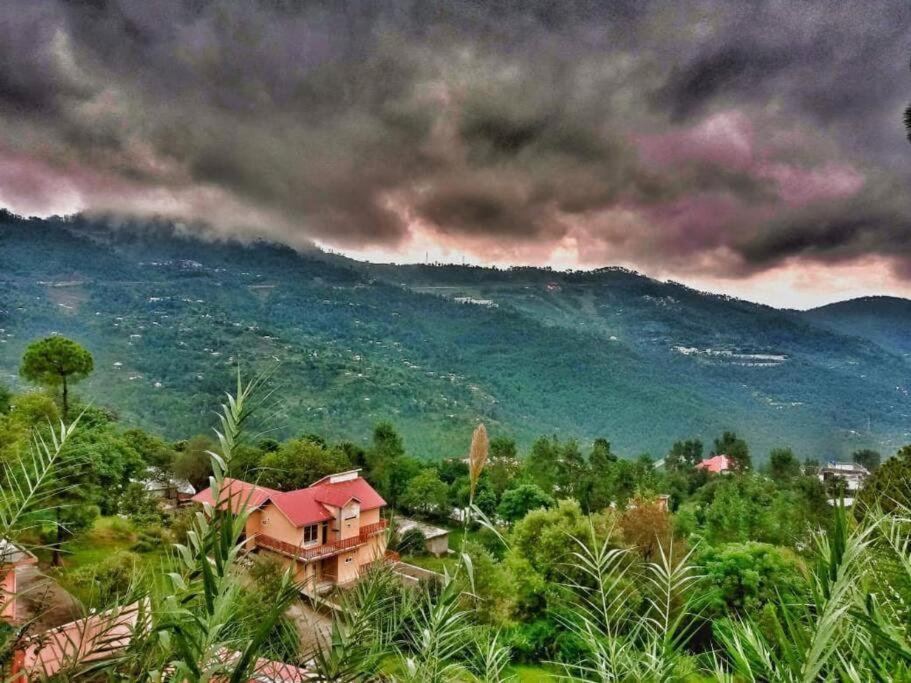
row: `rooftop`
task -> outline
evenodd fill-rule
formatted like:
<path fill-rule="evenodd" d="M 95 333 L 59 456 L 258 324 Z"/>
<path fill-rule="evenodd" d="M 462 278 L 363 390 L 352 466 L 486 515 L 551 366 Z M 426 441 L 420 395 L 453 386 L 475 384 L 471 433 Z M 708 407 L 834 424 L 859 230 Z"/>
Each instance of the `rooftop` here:
<path fill-rule="evenodd" d="M 362 510 L 372 510 L 386 505 L 385 500 L 358 473 L 358 469 L 347 472 L 326 476 L 307 488 L 284 492 L 225 477 L 220 499 L 229 501 L 235 513 L 245 507 L 251 510 L 258 509 L 270 501 L 297 527 L 330 520 L 335 517 L 328 508 L 340 508 L 355 500 Z M 193 497 L 194 501 L 215 505 L 211 486 Z"/>

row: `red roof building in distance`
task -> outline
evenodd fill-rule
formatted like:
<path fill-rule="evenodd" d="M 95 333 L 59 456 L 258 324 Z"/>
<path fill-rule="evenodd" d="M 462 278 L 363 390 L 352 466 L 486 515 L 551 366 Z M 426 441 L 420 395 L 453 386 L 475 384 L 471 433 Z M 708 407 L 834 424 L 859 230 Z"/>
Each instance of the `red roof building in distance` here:
<path fill-rule="evenodd" d="M 385 557 L 387 521 L 380 514 L 387 503 L 355 469 L 327 476 L 302 489 L 285 492 L 226 477 L 219 493 L 218 507 L 229 506 L 236 513 L 245 508 L 249 515 L 244 530 L 249 548 L 275 555 L 294 565 L 298 580 L 313 594 L 325 593 L 336 585 L 344 585 L 355 581 L 364 567 Z M 216 506 L 215 495 L 210 487 L 192 497 L 195 502 Z"/>
<path fill-rule="evenodd" d="M 704 469 L 711 473 L 718 474 L 733 471 L 733 463 L 727 455 L 720 454 L 703 460 L 695 465 L 695 469 Z"/>

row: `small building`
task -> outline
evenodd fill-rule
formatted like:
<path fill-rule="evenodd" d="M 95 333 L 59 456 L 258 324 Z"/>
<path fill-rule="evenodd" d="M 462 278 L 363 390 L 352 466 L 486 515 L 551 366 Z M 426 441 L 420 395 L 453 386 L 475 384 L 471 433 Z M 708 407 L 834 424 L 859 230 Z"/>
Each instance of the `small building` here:
<path fill-rule="evenodd" d="M 140 482 L 144 489 L 153 497 L 166 502 L 175 507 L 179 507 L 191 502 L 196 492 L 195 488 L 186 480 L 173 477 L 154 468 L 150 468 Z"/>
<path fill-rule="evenodd" d="M 820 468 L 817 475 L 820 481 L 826 484 L 838 482 L 843 482 L 844 486 L 844 492 L 854 494 L 862 487 L 864 482 L 869 475 L 869 471 L 863 466 L 857 463 L 850 462 L 846 463 L 833 461 L 828 463 Z"/>
<path fill-rule="evenodd" d="M 327 476 L 305 488 L 284 492 L 229 478 L 224 479 L 217 504 L 222 507 L 230 506 L 235 512 L 245 508 L 249 514 L 246 524 L 245 537 L 249 548 L 286 559 L 295 569 L 296 579 L 304 584 L 306 593 L 322 594 L 337 586 L 353 583 L 368 565 L 384 558 L 387 542 L 385 531 L 389 523 L 380 516 L 387 502 L 359 475 L 358 469 Z M 195 502 L 217 505 L 210 487 L 192 497 Z"/>
<path fill-rule="evenodd" d="M 33 565 L 37 563 L 37 559 L 32 553 L 5 539 L 0 539 L 0 620 L 16 623 L 17 619 L 17 570 L 27 565 Z"/>
<path fill-rule="evenodd" d="M 733 472 L 733 462 L 726 454 L 720 454 L 703 460 L 695 465 L 695 469 L 703 469 L 711 473 L 718 474 Z"/>
<path fill-rule="evenodd" d="M 407 518 L 400 517 L 395 519 L 396 531 L 400 537 L 412 529 L 417 529 L 421 532 L 425 539 L 425 547 L 428 553 L 437 556 L 441 556 L 449 553 L 449 546 L 448 542 L 449 530 Z"/>

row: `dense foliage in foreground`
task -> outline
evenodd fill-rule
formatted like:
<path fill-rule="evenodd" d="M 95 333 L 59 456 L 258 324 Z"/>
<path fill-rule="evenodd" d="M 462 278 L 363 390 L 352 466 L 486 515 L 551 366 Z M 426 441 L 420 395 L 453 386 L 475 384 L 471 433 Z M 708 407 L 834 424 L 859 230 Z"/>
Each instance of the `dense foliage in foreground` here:
<path fill-rule="evenodd" d="M 791 454 L 778 453 L 766 473 L 753 472 L 736 435 L 722 435 L 715 446 L 745 455 L 736 474 L 706 478 L 689 467 L 699 449 L 692 443 L 675 444 L 663 473 L 649 463 L 618 460 L 603 440 L 584 458 L 575 444 L 542 438 L 520 464 L 510 441 L 494 438 L 488 451 L 419 472 L 398 493 L 388 471 L 410 463 L 393 428 L 380 424 L 370 451 L 362 454 L 372 480 L 419 515 L 438 518 L 450 506 L 449 493 L 462 498 L 465 533 L 441 580 L 416 589 L 403 587 L 388 566 L 378 566 L 354 589 L 337 596 L 344 606 L 328 634 L 305 648 L 285 612 L 298 598 L 292 575 L 259 559 L 248 569 L 241 540 L 245 519 L 226 510 L 165 520 L 129 483 L 127 472 L 168 461 L 169 445 L 141 432 L 128 437 L 97 409 L 82 412 L 77 424 L 50 432 L 40 424 L 58 408 L 52 399 L 38 395 L 12 397 L 12 409 L 2 417 L 4 484 L 0 498 L 0 536 L 27 542 L 38 532 L 54 540 L 62 509 L 77 520 L 90 504 L 85 498 L 107 476 L 106 491 L 121 493 L 96 497 L 93 504 L 114 506 L 138 524 L 181 540 L 166 566 L 136 571 L 101 563 L 108 589 L 94 596 L 96 608 L 113 608 L 112 619 L 134 605 L 142 606 L 130 647 L 100 662 L 73 661 L 64 674 L 135 680 L 247 680 L 259 656 L 308 664 L 322 680 L 392 679 L 405 681 L 508 680 L 512 661 L 534 662 L 574 680 L 902 680 L 911 675 L 911 516 L 905 472 L 911 468 L 911 448 L 884 463 L 868 488 L 880 498 L 862 500 L 855 517 L 829 504 L 816 479 L 803 473 Z M 333 458 L 360 457 L 311 437 L 253 448 L 242 439 L 259 380 L 239 388 L 224 409 L 216 441 L 203 448 L 214 487 L 235 467 L 264 475 L 272 468 L 256 468 L 256 458 L 281 453 L 274 476 L 299 476 L 291 465 L 336 467 Z M 426 499 L 409 487 L 440 494 L 437 508 L 413 505 Z M 27 628 L 4 636 L 6 653 L 29 635 Z M 656 492 L 673 491 L 670 513 L 654 499 Z"/>

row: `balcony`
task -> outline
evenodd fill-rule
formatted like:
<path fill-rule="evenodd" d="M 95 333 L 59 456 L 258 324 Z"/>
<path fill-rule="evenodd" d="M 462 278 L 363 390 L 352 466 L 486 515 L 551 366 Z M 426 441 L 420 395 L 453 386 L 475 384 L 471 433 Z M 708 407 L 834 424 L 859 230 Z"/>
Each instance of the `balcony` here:
<path fill-rule="evenodd" d="M 382 532 L 388 528 L 388 520 L 383 519 L 378 522 L 360 527 L 359 536 L 362 541 L 366 541 L 369 537 Z"/>
<path fill-rule="evenodd" d="M 347 539 L 331 541 L 311 548 L 306 548 L 286 542 L 264 534 L 257 534 L 255 538 L 256 546 L 280 553 L 301 561 L 308 562 L 332 556 L 357 547 L 364 542 L 360 535 Z"/>

